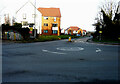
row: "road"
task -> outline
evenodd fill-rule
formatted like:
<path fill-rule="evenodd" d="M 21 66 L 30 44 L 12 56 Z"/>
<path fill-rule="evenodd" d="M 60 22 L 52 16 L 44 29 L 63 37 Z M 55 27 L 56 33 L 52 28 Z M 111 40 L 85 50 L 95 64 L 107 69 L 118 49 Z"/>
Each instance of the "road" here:
<path fill-rule="evenodd" d="M 73 42 L 67 42 L 67 40 L 63 40 L 46 42 L 28 43 L 3 43 L 2 46 L 2 70 L 3 76 L 2 81 L 5 82 L 82 82 L 101 81 L 117 81 L 118 79 L 118 46 L 116 45 L 108 45 L 92 43 L 85 42 L 85 38 L 81 39 L 78 39 Z"/>

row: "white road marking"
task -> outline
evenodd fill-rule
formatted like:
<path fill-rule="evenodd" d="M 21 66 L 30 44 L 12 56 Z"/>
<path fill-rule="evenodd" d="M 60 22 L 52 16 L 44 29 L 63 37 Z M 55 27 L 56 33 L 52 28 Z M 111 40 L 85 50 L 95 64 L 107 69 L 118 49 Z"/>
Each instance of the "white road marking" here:
<path fill-rule="evenodd" d="M 77 41 L 73 41 L 76 42 L 84 43 L 86 42 L 79 40 L 75 40 Z"/>
<path fill-rule="evenodd" d="M 84 50 L 84 48 L 77 47 L 80 49 L 78 50 Z"/>
<path fill-rule="evenodd" d="M 101 52 L 102 50 L 98 48 L 97 47 L 96 52 Z"/>
<path fill-rule="evenodd" d="M 59 47 L 61 48 L 56 48 L 57 50 L 68 51 L 81 51 L 85 49 L 81 47 Z"/>
<path fill-rule="evenodd" d="M 48 52 L 48 50 L 41 50 L 44 52 Z"/>
<path fill-rule="evenodd" d="M 66 54 L 66 53 L 54 52 L 46 50 L 41 50 L 44 52 L 52 53 L 57 54 Z"/>

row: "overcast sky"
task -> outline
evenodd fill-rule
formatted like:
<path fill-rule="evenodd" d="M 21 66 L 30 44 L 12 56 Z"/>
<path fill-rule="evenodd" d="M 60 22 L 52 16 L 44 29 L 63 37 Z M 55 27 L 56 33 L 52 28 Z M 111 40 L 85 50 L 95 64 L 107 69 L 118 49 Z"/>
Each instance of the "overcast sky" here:
<path fill-rule="evenodd" d="M 61 14 L 62 15 L 61 22 L 61 28 L 64 28 L 65 29 L 69 27 L 70 26 L 77 26 L 83 29 L 85 29 L 89 31 L 93 31 L 94 29 L 95 28 L 91 25 L 95 22 L 95 17 L 96 17 L 99 10 L 99 5 L 105 0 L 36 0 L 36 4 L 37 8 L 40 7 L 53 7 L 60 8 Z M 18 9 L 29 0 L 4 0 L 0 0 L 0 14 L 3 18 L 4 13 L 9 13 L 12 17 Z M 30 0 L 30 1 L 34 3 L 35 0 Z M 113 1 L 117 2 L 120 0 L 114 0 Z M 30 10 L 29 8 L 28 10 Z"/>

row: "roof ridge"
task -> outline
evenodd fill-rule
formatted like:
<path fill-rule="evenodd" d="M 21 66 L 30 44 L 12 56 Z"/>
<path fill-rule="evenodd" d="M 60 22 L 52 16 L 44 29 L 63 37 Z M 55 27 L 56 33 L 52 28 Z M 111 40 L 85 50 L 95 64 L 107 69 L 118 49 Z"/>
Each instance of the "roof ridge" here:
<path fill-rule="evenodd" d="M 34 7 L 37 9 L 33 3 L 29 0 L 30 1 L 28 1 L 19 8 L 16 12 L 17 13 L 24 7 L 29 3 Z"/>

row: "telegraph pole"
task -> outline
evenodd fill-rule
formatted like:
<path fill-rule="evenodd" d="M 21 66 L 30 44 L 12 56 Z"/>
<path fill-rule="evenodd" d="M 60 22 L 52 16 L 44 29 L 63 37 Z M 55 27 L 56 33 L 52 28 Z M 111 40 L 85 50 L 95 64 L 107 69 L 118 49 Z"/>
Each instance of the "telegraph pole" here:
<path fill-rule="evenodd" d="M 35 5 L 34 12 L 34 38 L 36 38 L 36 0 L 35 0 L 34 5 Z"/>

